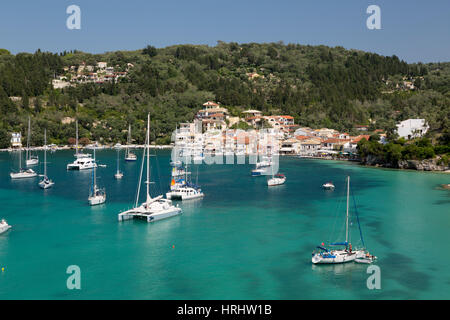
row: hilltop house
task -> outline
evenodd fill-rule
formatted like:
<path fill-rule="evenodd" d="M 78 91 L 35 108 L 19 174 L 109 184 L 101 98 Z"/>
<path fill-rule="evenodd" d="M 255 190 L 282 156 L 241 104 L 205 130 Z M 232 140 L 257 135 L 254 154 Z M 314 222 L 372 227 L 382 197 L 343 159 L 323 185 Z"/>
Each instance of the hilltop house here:
<path fill-rule="evenodd" d="M 221 128 L 225 128 L 226 124 L 225 120 L 228 114 L 228 110 L 219 106 L 221 105 L 211 101 L 209 101 L 203 104 L 204 109 L 198 111 L 195 118 L 202 121 L 204 131 L 205 130 L 216 129 Z"/>
<path fill-rule="evenodd" d="M 402 121 L 398 124 L 397 125 L 397 129 L 396 131 L 399 136 L 399 137 L 409 139 L 414 138 L 421 137 L 428 131 L 429 127 L 425 120 L 426 119 L 410 119 Z"/>

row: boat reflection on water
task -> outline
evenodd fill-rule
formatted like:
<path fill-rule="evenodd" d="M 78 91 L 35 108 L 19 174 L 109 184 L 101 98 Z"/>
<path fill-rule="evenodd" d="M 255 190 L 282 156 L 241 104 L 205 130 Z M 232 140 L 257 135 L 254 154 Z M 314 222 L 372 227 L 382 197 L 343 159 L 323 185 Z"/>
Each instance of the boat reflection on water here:
<path fill-rule="evenodd" d="M 323 275 L 330 275 L 334 276 L 338 275 L 350 275 L 356 273 L 362 273 L 365 277 L 366 273 L 367 265 L 365 264 L 349 263 L 342 263 L 340 264 L 322 264 L 318 265 L 316 264 L 312 264 L 312 268 L 313 272 Z"/>

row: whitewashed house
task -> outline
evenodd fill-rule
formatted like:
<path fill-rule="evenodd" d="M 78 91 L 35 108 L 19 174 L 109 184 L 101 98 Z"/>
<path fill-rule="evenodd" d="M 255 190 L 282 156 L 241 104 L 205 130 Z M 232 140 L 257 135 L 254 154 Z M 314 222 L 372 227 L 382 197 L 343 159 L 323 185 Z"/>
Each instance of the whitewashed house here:
<path fill-rule="evenodd" d="M 21 148 L 22 146 L 21 138 L 21 134 L 20 132 L 18 133 L 12 133 L 10 143 L 11 141 L 11 146 L 14 148 Z"/>
<path fill-rule="evenodd" d="M 429 128 L 428 124 L 426 123 L 425 119 L 408 119 L 403 121 L 398 124 L 397 125 L 397 129 L 396 131 L 399 136 L 399 137 L 407 139 L 421 137 L 426 134 Z"/>

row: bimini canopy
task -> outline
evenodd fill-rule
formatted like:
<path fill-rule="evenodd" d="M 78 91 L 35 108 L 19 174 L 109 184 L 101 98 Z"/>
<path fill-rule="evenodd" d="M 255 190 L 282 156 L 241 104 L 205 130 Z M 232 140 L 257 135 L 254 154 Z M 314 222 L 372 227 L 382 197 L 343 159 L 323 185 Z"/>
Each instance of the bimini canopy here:
<path fill-rule="evenodd" d="M 344 246 L 348 246 L 348 242 L 335 242 L 337 243 L 332 243 L 329 245 L 338 246 L 342 246 L 340 245 Z"/>

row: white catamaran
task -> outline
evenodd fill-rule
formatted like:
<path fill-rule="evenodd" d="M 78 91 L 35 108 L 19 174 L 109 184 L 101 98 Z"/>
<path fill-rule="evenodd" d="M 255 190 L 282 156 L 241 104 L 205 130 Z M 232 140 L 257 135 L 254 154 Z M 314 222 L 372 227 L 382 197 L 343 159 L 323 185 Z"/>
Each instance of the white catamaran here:
<path fill-rule="evenodd" d="M 181 214 L 181 209 L 172 205 L 171 200 L 165 199 L 160 195 L 154 198 L 151 198 L 150 193 L 150 146 L 150 114 L 148 114 L 147 132 L 144 152 L 141 166 L 140 177 L 139 179 L 135 205 L 134 208 L 118 214 L 118 220 L 121 221 L 137 218 L 143 219 L 148 222 L 152 222 L 175 216 Z M 141 186 L 145 158 L 147 160 L 146 173 L 147 175 L 145 183 L 147 185 L 146 192 L 146 201 L 139 206 L 139 197 Z"/>
<path fill-rule="evenodd" d="M 187 161 L 184 169 L 178 167 L 176 168 L 174 167 L 172 171 L 172 178 L 171 182 L 170 191 L 166 193 L 166 198 L 172 200 L 188 200 L 202 198 L 205 196 L 201 189 L 197 184 L 193 184 L 190 179 L 190 172 L 188 172 Z M 184 172 L 184 176 L 180 175 L 180 172 Z"/>
<path fill-rule="evenodd" d="M 125 156 L 125 160 L 130 162 L 131 161 L 135 161 L 137 160 L 137 156 L 134 153 L 130 152 L 130 147 L 129 147 L 131 143 L 131 125 L 130 123 L 128 133 L 127 144 Z"/>
<path fill-rule="evenodd" d="M 36 165 L 39 163 L 39 159 L 37 155 L 33 155 L 31 152 L 30 147 L 31 129 L 31 120 L 29 116 L 28 121 L 28 133 L 27 140 L 26 159 L 26 166 L 31 166 Z"/>
<path fill-rule="evenodd" d="M 54 182 L 48 178 L 47 173 L 47 141 L 46 130 L 45 128 L 44 135 L 44 171 L 43 180 L 40 181 L 38 185 L 43 189 L 47 189 L 52 187 L 54 184 Z"/>
<path fill-rule="evenodd" d="M 92 182 L 91 187 L 90 194 L 88 198 L 89 204 L 92 206 L 101 204 L 105 202 L 106 200 L 106 194 L 105 189 L 102 189 L 98 187 L 97 182 L 96 172 L 96 168 L 94 168 L 92 174 Z M 94 163 L 95 161 L 95 148 L 94 150 Z"/>
<path fill-rule="evenodd" d="M 371 263 L 376 257 L 370 255 L 364 247 L 364 243 L 358 217 L 356 213 L 360 234 L 360 236 L 363 248 L 357 249 L 352 248 L 352 244 L 350 243 L 349 222 L 349 205 L 350 183 L 350 177 L 347 177 L 347 195 L 346 214 L 345 229 L 346 235 L 345 242 L 336 242 L 330 244 L 331 248 L 326 248 L 323 242 L 321 246 L 318 246 L 319 252 L 313 252 L 312 259 L 312 264 L 335 264 L 351 262 L 367 263 Z M 344 249 L 332 249 L 335 247 L 344 247 Z"/>
<path fill-rule="evenodd" d="M 78 138 L 78 119 L 76 122 L 76 151 L 75 155 L 74 155 L 76 159 L 74 162 L 67 165 L 67 170 L 83 170 L 92 169 L 97 167 L 97 165 L 94 159 L 93 160 L 90 154 L 79 153 Z"/>

